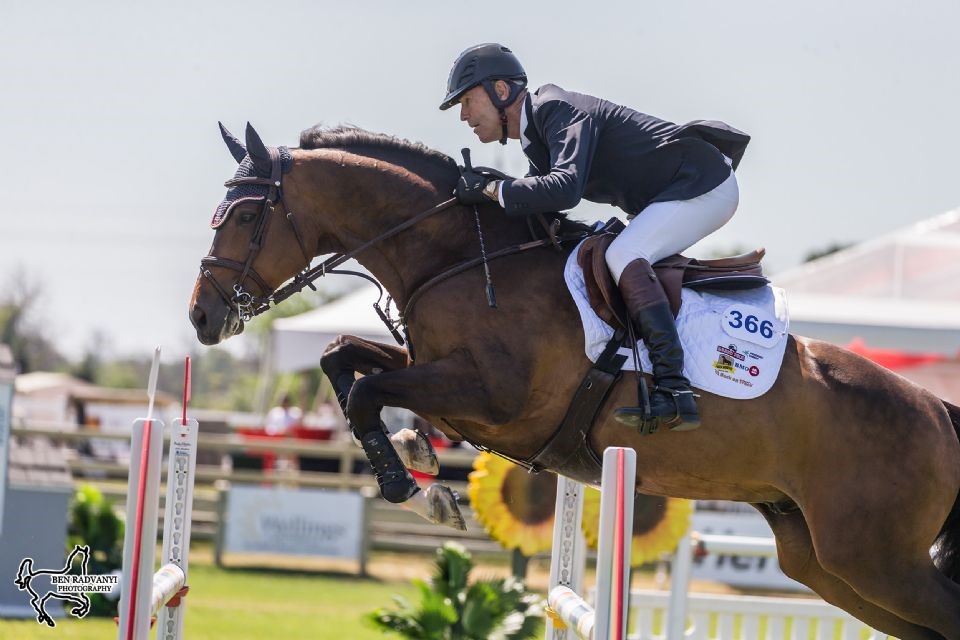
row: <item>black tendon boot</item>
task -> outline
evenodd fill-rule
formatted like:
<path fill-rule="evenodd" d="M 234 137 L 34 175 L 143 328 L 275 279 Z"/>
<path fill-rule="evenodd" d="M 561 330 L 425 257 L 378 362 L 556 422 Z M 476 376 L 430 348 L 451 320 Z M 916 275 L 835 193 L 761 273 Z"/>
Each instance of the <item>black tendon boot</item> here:
<path fill-rule="evenodd" d="M 403 464 L 391 443 L 387 434 L 378 429 L 366 434 L 360 439 L 361 445 L 375 473 L 382 497 L 390 503 L 403 503 L 418 492 L 419 488 L 411 475 Z"/>
<path fill-rule="evenodd" d="M 627 308 L 628 314 L 636 329 L 639 336 L 647 347 L 653 367 L 654 389 L 650 396 L 651 414 L 659 426 L 664 426 L 680 431 L 696 429 L 700 423 L 695 397 L 689 381 L 683 374 L 683 353 L 672 312 L 665 293 L 649 262 L 641 258 L 630 263 L 621 275 L 619 287 Z M 615 410 L 615 418 L 626 425 L 640 427 L 644 417 L 642 407 L 624 407 Z"/>

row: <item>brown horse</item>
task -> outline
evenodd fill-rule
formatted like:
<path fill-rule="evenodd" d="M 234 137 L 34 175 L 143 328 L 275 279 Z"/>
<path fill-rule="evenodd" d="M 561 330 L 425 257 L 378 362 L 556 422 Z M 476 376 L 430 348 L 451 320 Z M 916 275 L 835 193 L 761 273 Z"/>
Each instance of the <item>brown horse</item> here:
<path fill-rule="evenodd" d="M 561 252 L 548 247 L 513 254 L 488 263 L 497 298 L 497 308 L 487 305 L 483 267 L 468 268 L 424 290 L 422 285 L 452 266 L 478 258 L 480 226 L 488 255 L 530 239 L 526 220 L 507 217 L 494 202 L 474 209 L 453 205 L 433 215 L 416 217 L 448 199 L 459 175 L 454 160 L 417 144 L 349 128 L 305 130 L 297 150 L 267 149 L 248 125 L 246 145 L 227 137 L 240 166 L 233 188 L 257 186 L 263 190 L 220 209 L 211 254 L 203 262 L 189 311 L 201 343 L 215 344 L 239 332 L 254 306 L 267 303 L 273 290 L 302 271 L 314 256 L 362 249 L 356 257 L 384 286 L 402 311 L 417 291 L 417 303 L 403 315 L 413 351 L 342 335 L 327 349 L 323 366 L 342 395 L 348 420 L 359 435 L 379 431 L 382 406 L 407 407 L 455 439 L 464 439 L 522 461 L 534 455 L 562 422 L 572 394 L 591 364 L 584 356 L 582 323 L 561 276 L 570 247 Z M 767 394 L 748 402 L 701 393 L 702 427 L 683 433 L 664 430 L 646 437 L 612 419 L 612 409 L 635 402 L 635 381 L 622 378 L 598 417 L 588 444 L 596 451 L 615 445 L 636 449 L 640 492 L 694 499 L 724 499 L 751 503 L 765 516 L 775 533 L 780 563 L 786 573 L 873 627 L 902 639 L 960 637 L 960 506 L 957 501 L 960 484 L 960 410 L 894 374 L 837 346 L 791 335 L 778 381 Z M 561 234 L 585 228 L 564 219 Z M 929 553 L 936 544 L 936 565 Z"/>

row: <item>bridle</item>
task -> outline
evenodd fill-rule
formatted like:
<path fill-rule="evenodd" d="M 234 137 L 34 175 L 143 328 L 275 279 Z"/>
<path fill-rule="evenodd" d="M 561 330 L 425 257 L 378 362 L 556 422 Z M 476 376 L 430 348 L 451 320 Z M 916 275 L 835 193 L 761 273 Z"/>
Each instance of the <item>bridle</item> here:
<path fill-rule="evenodd" d="M 253 264 L 262 246 L 274 212 L 277 206 L 282 204 L 282 165 L 279 151 L 274 148 L 268 148 L 271 164 L 271 174 L 269 178 L 254 175 L 234 178 L 225 182 L 225 186 L 230 188 L 242 185 L 259 185 L 269 187 L 256 221 L 248 247 L 248 254 L 243 262 L 211 255 L 201 258 L 200 272 L 212 285 L 226 304 L 230 307 L 236 307 L 240 320 L 245 322 L 269 308 L 273 293 L 270 287 L 254 268 Z M 233 286 L 233 295 L 229 294 L 226 289 L 210 271 L 209 267 L 219 267 L 239 272 L 240 276 Z M 310 258 L 306 251 L 302 236 L 292 212 L 288 212 L 287 217 L 292 226 L 299 245 L 309 265 Z M 255 295 L 244 288 L 244 284 L 249 277 L 260 290 L 261 295 Z M 224 214 L 224 220 L 229 214 L 229 208 L 228 213 Z"/>
<path fill-rule="evenodd" d="M 234 178 L 224 183 L 227 188 L 243 185 L 262 185 L 268 188 L 249 243 L 249 253 L 243 262 L 211 255 L 201 258 L 200 272 L 213 286 L 228 307 L 236 307 L 240 320 L 246 322 L 307 287 L 315 291 L 313 282 L 328 273 L 359 276 L 370 281 L 380 290 L 380 298 L 372 306 L 400 345 L 405 343 L 396 327 L 406 322 L 414 304 L 427 290 L 442 281 L 491 260 L 535 248 L 552 245 L 558 249 L 563 244 L 574 240 L 578 241 L 591 234 L 582 232 L 558 236 L 552 233 L 546 238 L 507 247 L 482 257 L 465 261 L 452 266 L 427 281 L 412 292 L 397 320 L 392 320 L 379 304 L 384 289 L 376 279 L 362 272 L 335 269 L 340 265 L 373 246 L 404 231 L 429 217 L 452 207 L 457 203 L 456 198 L 451 198 L 410 218 L 348 252 L 334 255 L 311 269 L 312 256 L 307 252 L 302 233 L 292 211 L 287 210 L 283 202 L 281 156 L 277 148 L 267 147 L 271 163 L 270 177 L 248 176 Z M 252 266 L 263 244 L 273 215 L 278 206 L 287 211 L 285 217 L 290 224 L 306 262 L 304 267 L 288 284 L 273 290 Z M 210 267 L 226 268 L 240 273 L 231 295 L 210 271 Z M 243 286 L 249 277 L 259 289 L 262 295 L 254 295 Z"/>

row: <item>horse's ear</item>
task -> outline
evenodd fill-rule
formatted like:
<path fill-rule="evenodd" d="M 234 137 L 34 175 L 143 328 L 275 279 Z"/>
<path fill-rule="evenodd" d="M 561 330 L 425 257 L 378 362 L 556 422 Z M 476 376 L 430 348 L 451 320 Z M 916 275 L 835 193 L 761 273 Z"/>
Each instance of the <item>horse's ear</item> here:
<path fill-rule="evenodd" d="M 219 128 L 223 139 L 232 155 L 239 164 L 247 154 L 246 148 L 243 143 L 230 132 L 226 128 L 222 123 L 218 121 Z"/>
<path fill-rule="evenodd" d="M 264 177 L 270 177 L 272 170 L 272 162 L 268 151 L 258 134 L 248 121 L 246 129 L 246 143 L 247 153 L 252 160 L 257 174 Z"/>

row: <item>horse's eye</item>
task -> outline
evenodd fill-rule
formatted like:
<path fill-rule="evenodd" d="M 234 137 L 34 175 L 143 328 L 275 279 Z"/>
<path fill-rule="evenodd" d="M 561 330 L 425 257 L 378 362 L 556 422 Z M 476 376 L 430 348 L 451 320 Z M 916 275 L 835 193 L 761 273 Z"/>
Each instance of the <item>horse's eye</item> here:
<path fill-rule="evenodd" d="M 251 222 L 257 217 L 257 213 L 252 211 L 240 212 L 238 218 L 240 224 L 246 224 Z"/>

